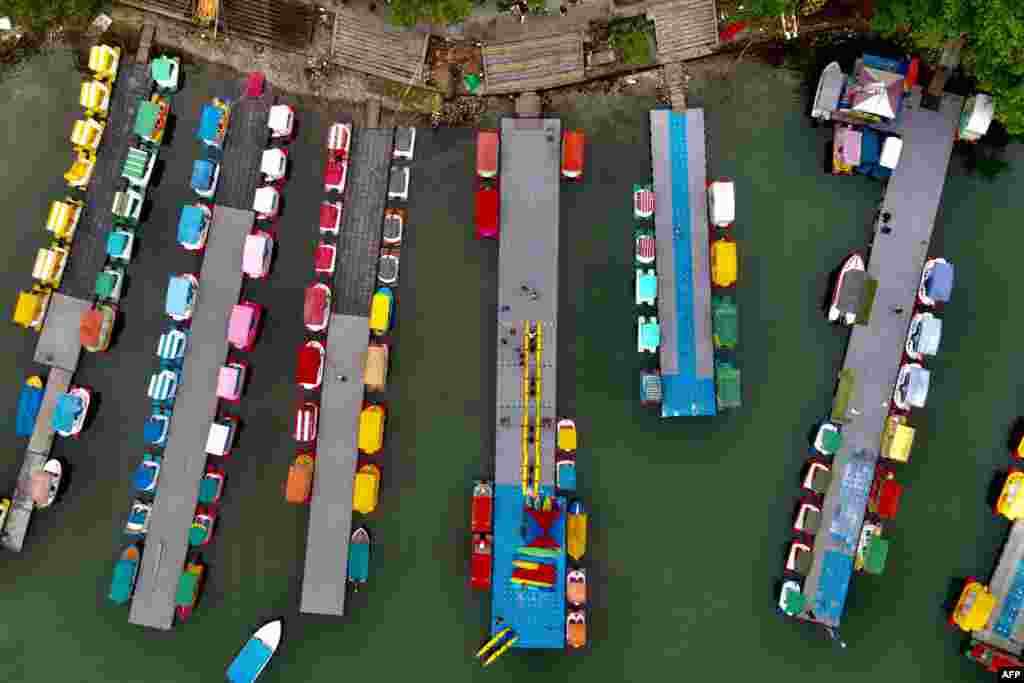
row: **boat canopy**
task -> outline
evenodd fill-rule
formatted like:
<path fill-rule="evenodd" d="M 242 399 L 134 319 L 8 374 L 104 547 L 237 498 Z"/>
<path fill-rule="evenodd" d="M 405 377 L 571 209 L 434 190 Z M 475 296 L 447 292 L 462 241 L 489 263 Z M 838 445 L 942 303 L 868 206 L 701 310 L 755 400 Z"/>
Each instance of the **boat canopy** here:
<path fill-rule="evenodd" d="M 199 159 L 194 162 L 193 167 L 193 171 L 190 182 L 192 189 L 206 191 L 211 187 L 215 173 L 217 167 L 215 163 L 209 160 L 203 159 Z"/>
<path fill-rule="evenodd" d="M 180 217 L 178 227 L 178 242 L 183 243 L 193 244 L 199 242 L 206 225 L 206 214 L 202 207 L 193 205 L 183 207 Z"/>
<path fill-rule="evenodd" d="M 198 585 L 200 577 L 199 573 L 194 572 L 187 568 L 180 577 L 175 599 L 176 606 L 183 607 L 189 607 L 193 606 L 195 597 L 198 591 Z"/>
<path fill-rule="evenodd" d="M 737 259 L 737 247 L 736 242 L 720 239 L 711 244 L 711 264 L 713 284 L 720 287 L 728 287 L 736 283 L 738 266 Z"/>
<path fill-rule="evenodd" d="M 495 131 L 487 130 L 478 132 L 477 139 L 476 162 L 478 175 L 487 178 L 493 177 L 497 174 L 498 168 L 499 134 Z"/>
<path fill-rule="evenodd" d="M 37 417 L 39 413 L 44 395 L 42 381 L 38 376 L 31 376 L 23 386 L 19 398 L 16 417 L 16 435 L 20 437 L 27 437 L 33 434 Z"/>
<path fill-rule="evenodd" d="M 713 335 L 714 345 L 719 348 L 733 348 L 738 342 L 738 310 L 735 302 L 731 296 L 713 296 L 711 305 L 712 311 Z"/>
<path fill-rule="evenodd" d="M 922 407 L 926 402 L 930 381 L 930 371 L 918 365 L 907 366 L 907 375 L 904 390 L 907 402 L 911 405 L 918 407 Z"/>
<path fill-rule="evenodd" d="M 165 309 L 168 314 L 182 316 L 186 315 L 193 302 L 194 294 L 194 287 L 191 280 L 182 276 L 172 276 L 169 281 L 166 298 L 166 304 Z"/>
<path fill-rule="evenodd" d="M 233 683 L 250 683 L 256 679 L 273 654 L 273 650 L 257 638 L 253 637 L 249 640 L 229 667 L 227 671 L 227 679 Z"/>
<path fill-rule="evenodd" d="M 198 134 L 198 138 L 203 141 L 216 140 L 220 134 L 221 124 L 226 114 L 226 112 L 213 104 L 206 104 L 202 109 Z"/>
<path fill-rule="evenodd" d="M 637 304 L 646 303 L 650 305 L 654 305 L 657 294 L 657 277 L 653 269 L 644 270 L 636 269 L 636 287 L 635 298 Z"/>
<path fill-rule="evenodd" d="M 927 296 L 937 302 L 947 302 L 949 301 L 954 281 L 954 268 L 952 264 L 945 261 L 935 261 L 933 266 L 925 281 L 925 292 Z"/>
<path fill-rule="evenodd" d="M 730 363 L 723 361 L 715 361 L 715 370 L 716 395 L 719 408 L 735 408 L 741 406 L 741 393 L 740 370 Z"/>
<path fill-rule="evenodd" d="M 353 541 L 360 541 L 349 543 L 348 571 L 349 579 L 354 582 L 362 583 L 367 581 L 369 572 L 370 546 L 368 539 L 360 538 L 360 536 L 366 535 L 366 531 L 360 527 L 353 534 Z"/>
<path fill-rule="evenodd" d="M 914 337 L 913 344 L 914 348 L 920 353 L 927 355 L 936 355 L 940 344 L 942 331 L 942 320 L 931 315 L 924 315 L 920 319 L 915 330 L 913 330 Z"/>
<path fill-rule="evenodd" d="M 883 572 L 886 562 L 890 545 L 889 541 L 877 535 L 872 535 L 868 543 L 864 553 L 864 569 L 867 573 L 878 575 Z"/>
<path fill-rule="evenodd" d="M 66 392 L 59 397 L 52 420 L 52 425 L 55 430 L 66 432 L 71 431 L 76 421 L 84 408 L 84 402 L 80 397 Z"/>

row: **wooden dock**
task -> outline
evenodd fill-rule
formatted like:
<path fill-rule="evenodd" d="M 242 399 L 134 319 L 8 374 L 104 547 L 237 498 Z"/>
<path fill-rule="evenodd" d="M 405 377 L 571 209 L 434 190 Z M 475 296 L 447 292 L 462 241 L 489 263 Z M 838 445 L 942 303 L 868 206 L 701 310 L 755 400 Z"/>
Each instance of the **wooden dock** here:
<path fill-rule="evenodd" d="M 426 59 L 429 35 L 390 27 L 376 17 L 347 8 L 340 8 L 336 14 L 332 38 L 332 61 L 343 67 L 409 85 L 420 85 L 423 80 L 423 68 Z"/>
<path fill-rule="evenodd" d="M 657 60 L 661 65 L 694 59 L 709 55 L 716 49 L 719 43 L 716 10 L 714 0 L 679 0 L 654 5 L 647 12 L 647 16 L 654 22 L 657 47 Z"/>
<path fill-rule="evenodd" d="M 570 84 L 584 79 L 583 33 L 572 32 L 566 34 L 500 43 L 490 44 L 483 48 L 484 94 L 492 94 L 542 90 Z"/>

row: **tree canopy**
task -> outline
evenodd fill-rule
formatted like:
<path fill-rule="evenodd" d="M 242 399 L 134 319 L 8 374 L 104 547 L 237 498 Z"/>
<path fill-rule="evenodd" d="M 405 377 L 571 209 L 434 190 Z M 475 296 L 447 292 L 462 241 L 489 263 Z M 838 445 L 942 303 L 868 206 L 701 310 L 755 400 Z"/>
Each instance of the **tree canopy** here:
<path fill-rule="evenodd" d="M 922 49 L 936 49 L 963 35 L 967 38 L 962 54 L 962 62 L 967 72 L 975 77 L 981 90 L 990 92 L 995 97 L 997 118 L 1005 125 L 1009 133 L 1016 136 L 1024 135 L 1024 4 L 1018 0 L 875 0 L 874 27 L 884 34 L 906 33 Z"/>
<path fill-rule="evenodd" d="M 470 0 L 391 0 L 390 7 L 392 24 L 409 27 L 420 21 L 427 21 L 447 25 L 461 22 L 469 16 L 472 6 Z"/>
<path fill-rule="evenodd" d="M 82 23 L 90 19 L 103 5 L 103 0 L 0 0 L 0 15 L 10 16 L 18 23 L 32 31 L 41 32 L 72 21 Z"/>

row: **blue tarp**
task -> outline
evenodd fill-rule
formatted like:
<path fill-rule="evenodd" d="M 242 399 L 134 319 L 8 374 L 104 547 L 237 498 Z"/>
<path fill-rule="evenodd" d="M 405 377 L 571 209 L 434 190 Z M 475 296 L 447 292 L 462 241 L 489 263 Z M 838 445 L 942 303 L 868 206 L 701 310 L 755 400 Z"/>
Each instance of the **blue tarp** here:
<path fill-rule="evenodd" d="M 63 394 L 58 399 L 52 421 L 52 425 L 55 430 L 67 432 L 71 430 L 77 417 L 79 416 L 84 406 L 83 402 L 79 397 L 68 394 Z"/>
<path fill-rule="evenodd" d="M 187 206 L 182 209 L 178 226 L 178 239 L 179 243 L 195 244 L 199 242 L 203 230 L 206 222 L 206 215 L 202 208 L 197 206 Z"/>
<path fill-rule="evenodd" d="M 862 58 L 865 66 L 903 75 L 908 74 L 909 61 L 905 59 L 898 59 L 886 58 L 874 55 L 864 54 Z"/>
<path fill-rule="evenodd" d="M 945 262 L 936 262 L 925 282 L 925 290 L 926 294 L 937 302 L 948 302 L 950 297 L 954 281 L 954 269 L 952 264 Z"/>
<path fill-rule="evenodd" d="M 201 159 L 194 162 L 191 180 L 191 186 L 193 190 L 206 191 L 210 189 L 216 166 L 212 161 Z"/>
<path fill-rule="evenodd" d="M 33 434 L 37 417 L 42 403 L 44 392 L 42 388 L 38 388 L 25 384 L 20 392 L 16 418 L 16 435 L 20 437 L 27 437 Z"/>
<path fill-rule="evenodd" d="M 251 638 L 246 644 L 227 670 L 227 679 L 233 683 L 250 683 L 255 680 L 263 667 L 269 660 L 273 653 L 263 642 L 255 638 Z"/>
<path fill-rule="evenodd" d="M 219 125 L 224 115 L 224 112 L 211 104 L 208 104 L 203 107 L 198 133 L 198 138 L 205 142 L 210 142 L 215 141 L 218 137 L 218 131 Z"/>
<path fill-rule="evenodd" d="M 813 610 L 816 619 L 827 624 L 837 626 L 842 616 L 843 611 L 853 570 L 853 557 L 835 550 L 831 550 L 825 553 Z"/>
<path fill-rule="evenodd" d="M 113 231 L 108 235 L 107 246 L 107 255 L 113 257 L 122 257 L 127 249 L 129 238 L 129 234 L 122 231 Z"/>
<path fill-rule="evenodd" d="M 172 276 L 169 282 L 166 299 L 166 305 L 165 309 L 168 314 L 183 316 L 187 313 L 193 299 L 193 286 L 191 281 L 180 276 Z"/>

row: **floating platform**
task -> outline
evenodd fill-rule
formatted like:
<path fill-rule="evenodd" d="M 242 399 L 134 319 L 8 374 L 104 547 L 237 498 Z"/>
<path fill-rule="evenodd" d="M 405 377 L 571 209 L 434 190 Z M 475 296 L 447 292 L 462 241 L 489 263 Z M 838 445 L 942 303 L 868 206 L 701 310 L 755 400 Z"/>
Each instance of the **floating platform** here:
<path fill-rule="evenodd" d="M 710 301 L 711 297 L 708 220 L 706 197 L 706 157 L 704 115 L 702 109 L 692 109 L 683 114 L 661 109 L 650 111 L 652 161 L 655 196 L 655 224 L 659 287 L 658 308 L 661 333 L 660 362 L 662 389 L 662 417 L 716 415 L 716 405 Z"/>
<path fill-rule="evenodd" d="M 191 323 L 191 335 L 164 454 L 164 461 L 173 465 L 162 468 L 151 514 L 151 520 L 129 617 L 131 623 L 152 628 L 168 630 L 173 624 L 176 592 L 188 550 L 188 530 L 198 502 L 199 482 L 207 462 L 206 445 L 209 428 L 217 414 L 218 400 L 216 393 L 218 372 L 228 353 L 226 332 L 232 307 L 238 303 L 242 285 L 241 262 L 245 238 L 253 227 L 255 213 L 216 205 L 199 279 L 200 289 Z"/>

